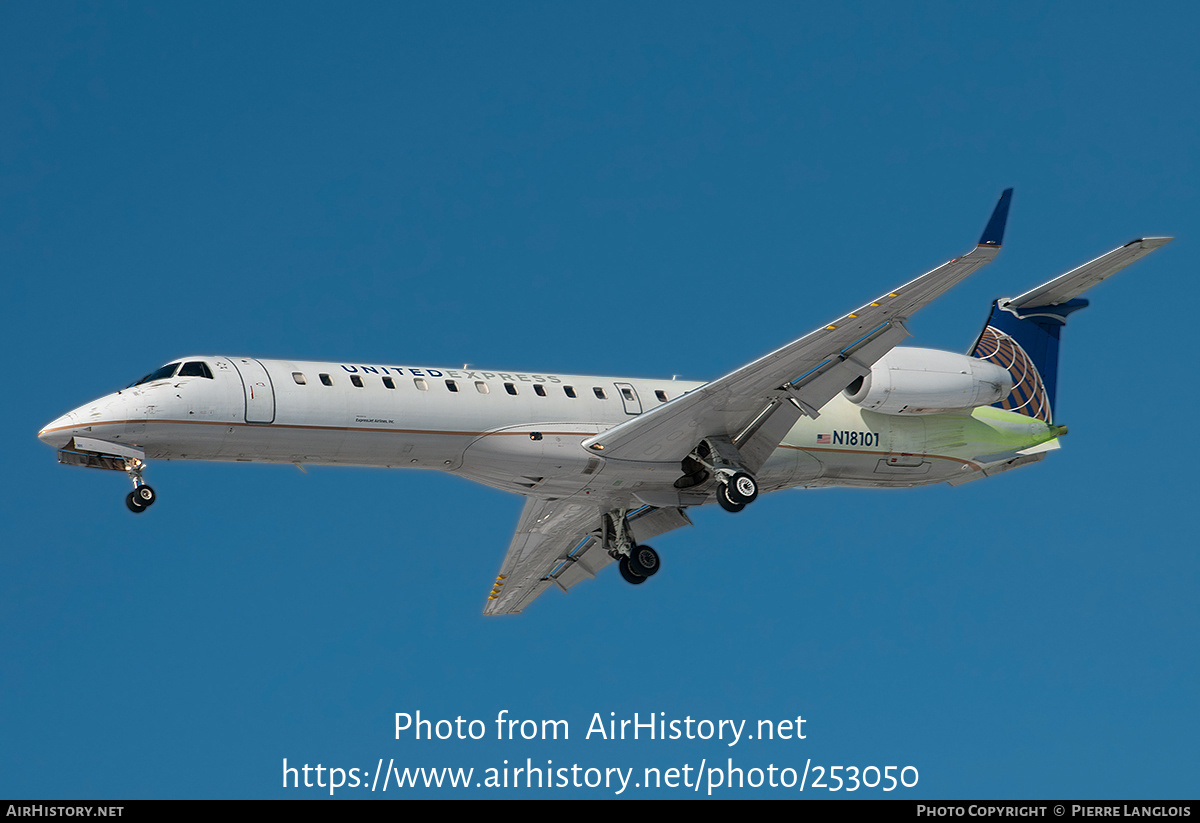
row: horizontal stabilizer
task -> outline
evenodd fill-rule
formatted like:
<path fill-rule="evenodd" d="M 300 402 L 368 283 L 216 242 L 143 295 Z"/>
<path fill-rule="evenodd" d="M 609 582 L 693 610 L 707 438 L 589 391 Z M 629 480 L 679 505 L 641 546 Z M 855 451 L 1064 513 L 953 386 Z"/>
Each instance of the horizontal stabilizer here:
<path fill-rule="evenodd" d="M 1103 255 L 1015 298 L 996 300 L 986 325 L 971 351 L 972 356 L 994 363 L 1009 371 L 1013 379 L 1013 390 L 994 406 L 1052 423 L 1056 397 L 1059 343 L 1062 329 L 1071 313 L 1087 306 L 1088 301 L 1079 297 L 1083 292 L 1170 241 L 1171 237 L 1150 237 L 1136 240 Z"/>
<path fill-rule="evenodd" d="M 1173 239 L 1169 237 L 1153 237 L 1138 239 L 1120 247 L 1015 298 L 1002 302 L 1003 308 L 1018 309 L 1060 305 L 1076 297 L 1127 266 Z"/>

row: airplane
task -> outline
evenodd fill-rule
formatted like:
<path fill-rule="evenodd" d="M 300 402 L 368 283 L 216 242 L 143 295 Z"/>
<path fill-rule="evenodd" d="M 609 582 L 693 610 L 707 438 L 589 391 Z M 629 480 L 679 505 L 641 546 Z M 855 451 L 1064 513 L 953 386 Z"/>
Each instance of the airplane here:
<path fill-rule="evenodd" d="M 125 502 L 133 513 L 144 514 L 158 498 L 143 476 L 148 460 L 205 460 L 435 469 L 526 496 L 519 524 L 485 602 L 484 615 L 516 614 L 552 585 L 565 591 L 615 562 L 626 582 L 642 585 L 660 570 L 660 556 L 645 541 L 691 523 L 686 509 L 715 502 L 728 512 L 741 512 L 762 493 L 797 487 L 847 486 L 889 488 L 972 481 L 1044 459 L 1068 429 L 1054 421 L 1059 337 L 1068 315 L 1088 305 L 1080 294 L 1173 238 L 1149 237 L 1134 240 L 1015 298 L 994 300 L 986 325 L 968 354 L 898 346 L 909 334 L 904 324 L 913 314 L 998 255 L 1013 192 L 1002 193 L 975 249 L 718 379 L 706 383 L 648 379 L 194 355 L 173 360 L 129 386 L 55 418 L 38 433 L 64 464 L 126 472 L 134 485 Z"/>

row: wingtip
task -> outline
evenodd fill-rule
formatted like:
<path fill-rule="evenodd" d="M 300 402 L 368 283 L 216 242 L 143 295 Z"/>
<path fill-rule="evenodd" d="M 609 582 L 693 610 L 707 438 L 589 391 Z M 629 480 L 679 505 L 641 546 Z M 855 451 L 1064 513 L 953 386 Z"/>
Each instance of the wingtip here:
<path fill-rule="evenodd" d="M 1012 196 L 1013 189 L 1009 188 L 1004 190 L 986 226 L 978 244 L 982 246 L 1001 246 Z"/>
<path fill-rule="evenodd" d="M 1144 248 L 1155 249 L 1173 240 L 1175 237 L 1146 237 L 1133 241 L 1128 245 L 1132 245 L 1139 242 Z"/>

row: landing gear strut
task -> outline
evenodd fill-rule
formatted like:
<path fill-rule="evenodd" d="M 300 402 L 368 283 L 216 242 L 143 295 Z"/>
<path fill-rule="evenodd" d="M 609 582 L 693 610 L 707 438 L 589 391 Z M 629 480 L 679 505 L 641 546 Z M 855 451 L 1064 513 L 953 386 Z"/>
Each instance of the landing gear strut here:
<path fill-rule="evenodd" d="M 622 509 L 607 514 L 604 519 L 603 534 L 606 547 L 610 555 L 617 559 L 622 577 L 628 582 L 635 585 L 644 583 L 646 579 L 654 575 L 660 569 L 660 559 L 658 553 L 649 546 L 636 544 L 626 518 L 628 510 Z"/>
<path fill-rule="evenodd" d="M 710 437 L 701 442 L 680 464 L 684 475 L 676 481 L 675 486 L 682 489 L 701 484 L 713 476 L 717 485 L 715 492 L 717 501 L 726 511 L 739 512 L 756 499 L 759 493 L 756 477 L 744 468 L 742 455 L 732 441 L 724 437 Z"/>
<path fill-rule="evenodd" d="M 726 510 L 732 512 L 739 512 L 758 497 L 758 487 L 755 478 L 745 471 L 737 471 L 730 474 L 721 476 L 721 483 L 717 493 L 718 503 Z"/>
<path fill-rule="evenodd" d="M 130 511 L 137 513 L 141 513 L 156 501 L 157 497 L 155 492 L 149 485 L 145 484 L 142 478 L 142 470 L 145 464 L 140 460 L 131 458 L 125 460 L 125 469 L 134 484 L 134 490 L 126 496 L 126 504 Z"/>

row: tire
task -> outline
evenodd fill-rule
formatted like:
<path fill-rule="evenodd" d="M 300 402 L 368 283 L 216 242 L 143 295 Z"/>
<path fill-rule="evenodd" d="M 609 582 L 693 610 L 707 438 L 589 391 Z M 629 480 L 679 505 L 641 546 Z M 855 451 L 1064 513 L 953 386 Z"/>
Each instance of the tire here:
<path fill-rule="evenodd" d="M 147 507 L 153 504 L 156 500 L 156 494 L 150 486 L 143 484 L 135 489 L 132 496 L 137 499 L 143 507 Z"/>
<path fill-rule="evenodd" d="M 130 511 L 134 513 L 143 513 L 145 510 L 145 506 L 136 495 L 136 492 L 130 492 L 126 497 L 126 504 Z"/>
<path fill-rule="evenodd" d="M 754 477 L 748 473 L 739 471 L 731 477 L 726 485 L 727 495 L 732 502 L 746 505 L 754 501 L 758 495 L 758 486 Z"/>
<path fill-rule="evenodd" d="M 716 494 L 717 501 L 722 508 L 729 512 L 734 513 L 742 511 L 745 507 L 745 503 L 734 503 L 727 495 L 728 486 L 722 485 L 717 489 Z"/>
<path fill-rule="evenodd" d="M 632 550 L 628 562 L 631 572 L 643 578 L 651 577 L 660 570 L 660 560 L 656 551 L 649 546 L 639 545 Z"/>
<path fill-rule="evenodd" d="M 628 557 L 622 556 L 619 561 L 619 568 L 622 576 L 629 584 L 637 585 L 645 582 L 646 578 L 636 574 L 631 569 Z"/>

